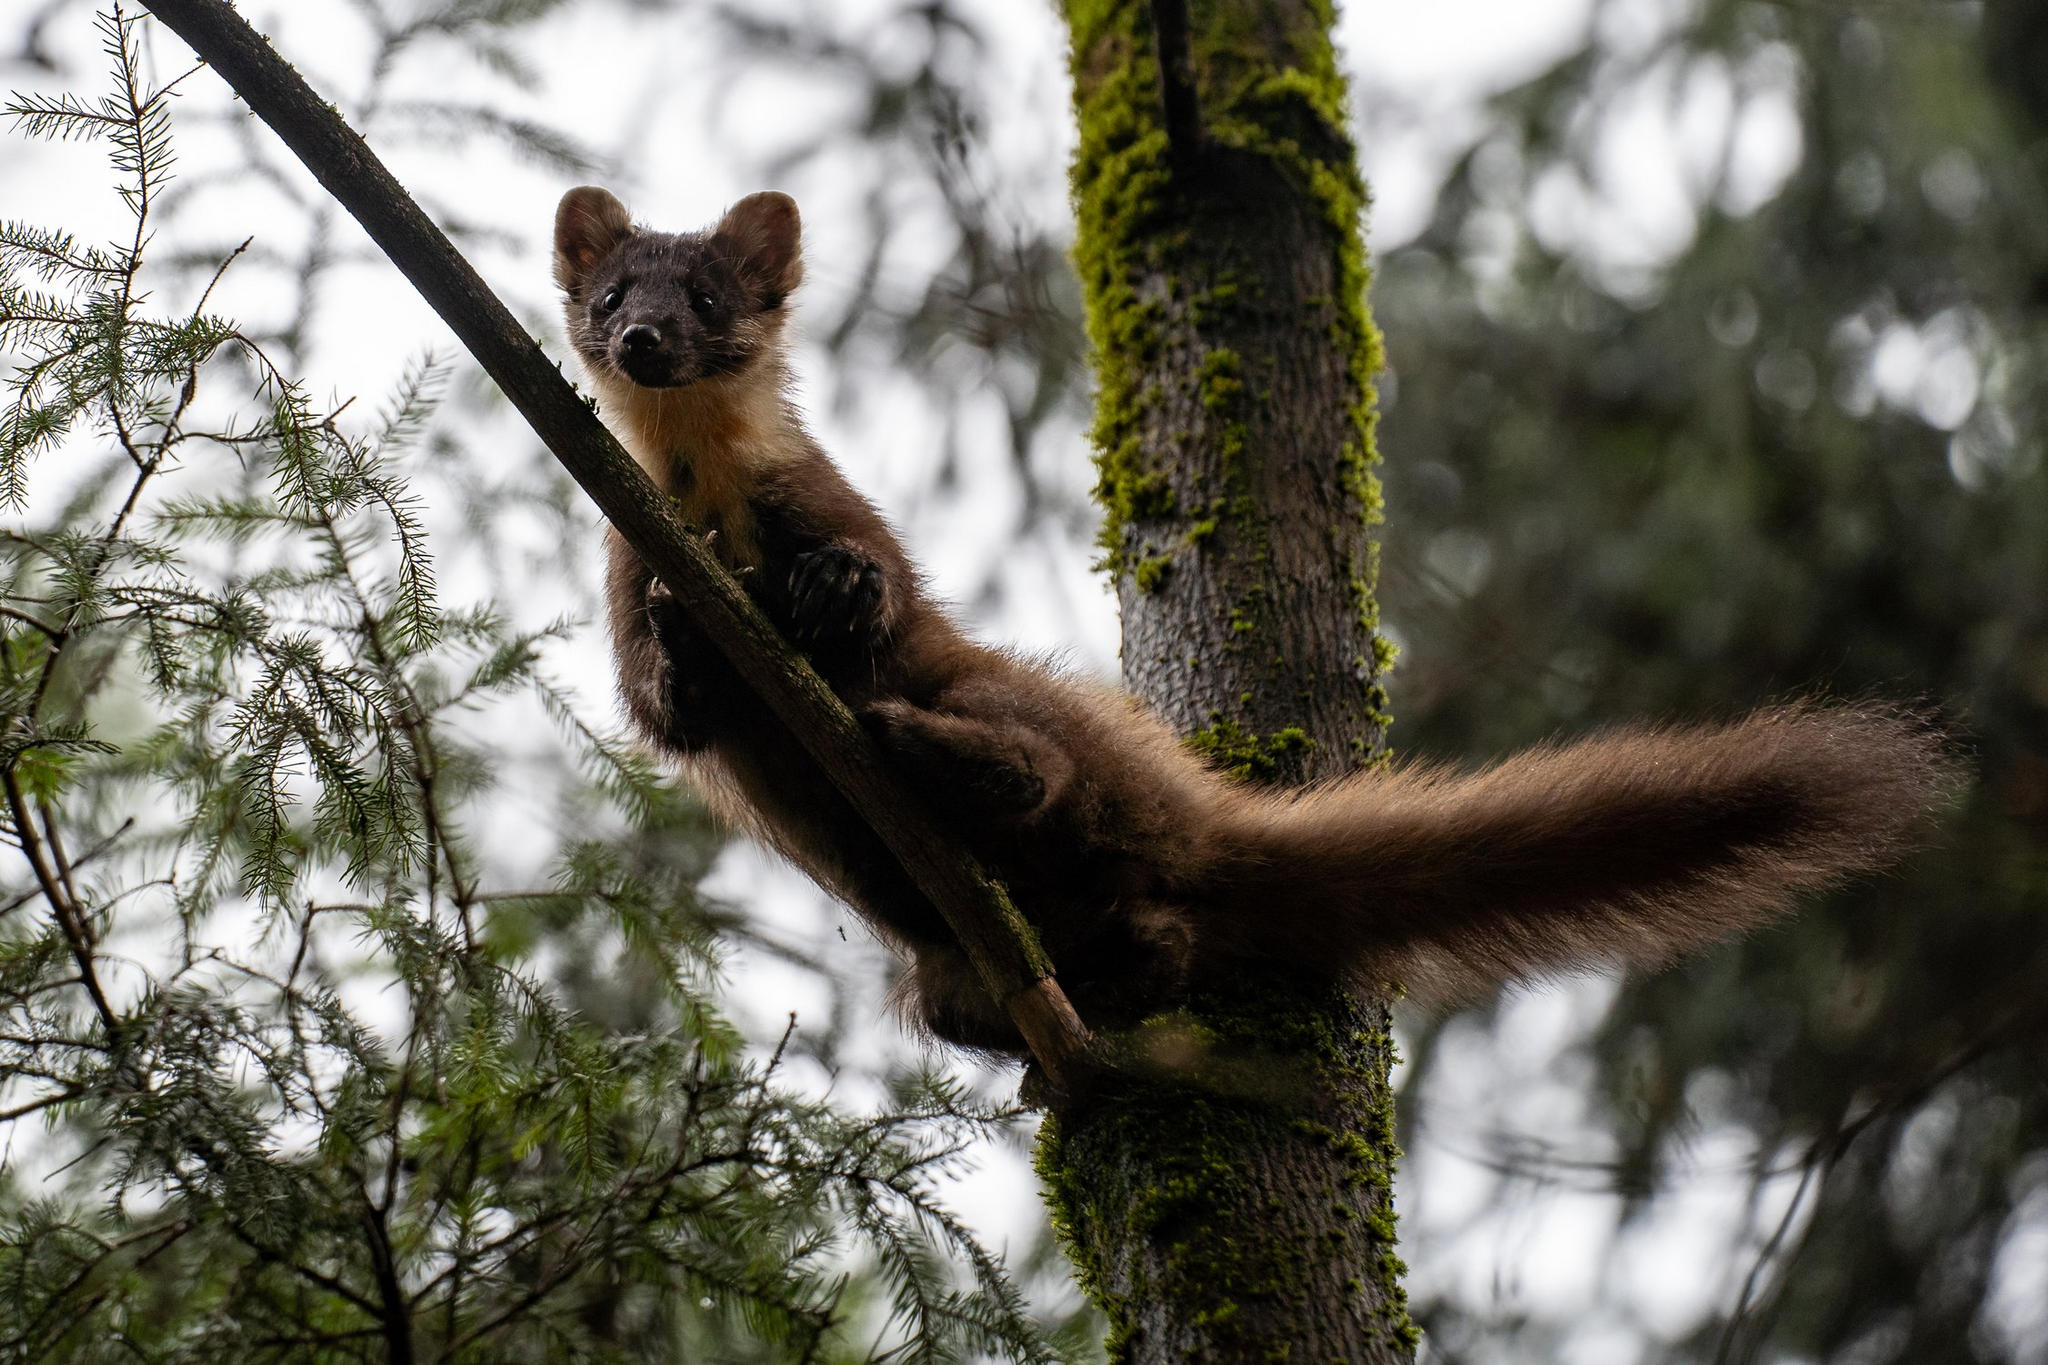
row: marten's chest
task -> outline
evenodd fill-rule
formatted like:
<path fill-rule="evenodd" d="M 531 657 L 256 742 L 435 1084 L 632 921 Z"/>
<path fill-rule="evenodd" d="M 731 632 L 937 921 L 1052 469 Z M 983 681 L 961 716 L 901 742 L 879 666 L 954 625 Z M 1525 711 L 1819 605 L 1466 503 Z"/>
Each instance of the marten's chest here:
<path fill-rule="evenodd" d="M 779 433 L 772 427 L 751 420 L 739 405 L 688 401 L 676 392 L 627 389 L 606 407 L 630 452 L 689 525 L 707 537 L 715 553 L 729 570 L 742 575 L 760 568 L 763 559 L 761 529 L 753 501 L 762 472 L 778 460 L 773 443 Z"/>
<path fill-rule="evenodd" d="M 670 468 L 656 480 L 673 500 L 687 523 L 706 535 L 714 551 L 730 572 L 741 573 L 760 569 L 762 559 L 760 524 L 751 501 L 755 481 L 745 471 L 733 468 L 730 461 L 670 458 Z"/>

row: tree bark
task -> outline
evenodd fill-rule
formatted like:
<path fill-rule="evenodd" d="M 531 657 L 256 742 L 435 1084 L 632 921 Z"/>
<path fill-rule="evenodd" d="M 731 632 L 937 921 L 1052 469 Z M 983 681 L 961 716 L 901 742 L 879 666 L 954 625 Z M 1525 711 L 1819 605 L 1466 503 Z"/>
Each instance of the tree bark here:
<path fill-rule="evenodd" d="M 1123 607 L 1125 683 L 1222 765 L 1249 781 L 1299 783 L 1378 761 L 1386 719 L 1381 677 L 1392 655 L 1376 631 L 1372 379 L 1381 351 L 1365 305 L 1364 202 L 1324 0 L 1067 0 L 1080 139 L 1073 176 L 1079 220 L 1078 254 L 1100 387 L 1095 431 L 1106 554 Z M 1125 1047 L 1144 1064 L 1100 1082 L 1085 1103 L 1047 1119 L 1038 1157 L 1054 1216 L 1088 1291 L 1109 1317 L 1113 1360 L 1410 1362 L 1417 1341 L 1399 1281 L 1390 1185 L 1394 1162 L 1387 1005 L 1320 984 L 1249 970 L 1241 981 L 1148 1025 Z"/>

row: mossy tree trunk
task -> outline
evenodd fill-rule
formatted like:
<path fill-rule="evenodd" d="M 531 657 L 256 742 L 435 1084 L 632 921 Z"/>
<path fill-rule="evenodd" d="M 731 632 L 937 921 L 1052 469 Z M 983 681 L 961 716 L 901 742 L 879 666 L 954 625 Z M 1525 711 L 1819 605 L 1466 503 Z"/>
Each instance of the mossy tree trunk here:
<path fill-rule="evenodd" d="M 1074 173 L 1081 269 L 1100 386 L 1096 432 L 1106 552 L 1123 608 L 1125 682 L 1205 750 L 1250 781 L 1299 783 L 1373 761 L 1383 745 L 1386 648 L 1376 631 L 1371 379 L 1380 351 L 1365 305 L 1364 200 L 1330 36 L 1330 0 L 1067 0 L 1080 141 Z M 1394 1162 L 1386 1005 L 1309 982 L 1249 971 L 1239 983 L 1147 1028 L 1130 1048 L 1139 1063 L 1046 1124 L 1038 1158 L 1053 1212 L 1088 1291 L 1110 1316 L 1112 1357 L 1125 1361 L 1412 1361 L 1415 1338 L 1399 1283 L 1390 1183 Z"/>

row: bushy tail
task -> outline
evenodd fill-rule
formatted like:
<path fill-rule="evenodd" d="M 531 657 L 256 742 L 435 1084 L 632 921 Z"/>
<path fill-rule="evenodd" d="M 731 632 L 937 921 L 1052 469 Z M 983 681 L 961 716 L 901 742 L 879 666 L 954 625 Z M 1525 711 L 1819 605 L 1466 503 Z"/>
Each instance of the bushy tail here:
<path fill-rule="evenodd" d="M 1734 936 L 1790 908 L 1796 898 L 1895 859 L 1956 775 L 1939 734 L 1921 714 L 1867 705 L 1796 704 L 1764 710 L 1730 725 L 1620 729 L 1575 743 L 1539 745 L 1474 774 L 1421 766 L 1357 776 L 1286 801 L 1246 800 L 1199 932 L 1221 951 L 1277 956 L 1317 970 L 1344 963 L 1370 979 L 1400 981 L 1424 1000 L 1456 998 L 1507 979 L 1602 964 L 1659 962 L 1697 946 Z"/>

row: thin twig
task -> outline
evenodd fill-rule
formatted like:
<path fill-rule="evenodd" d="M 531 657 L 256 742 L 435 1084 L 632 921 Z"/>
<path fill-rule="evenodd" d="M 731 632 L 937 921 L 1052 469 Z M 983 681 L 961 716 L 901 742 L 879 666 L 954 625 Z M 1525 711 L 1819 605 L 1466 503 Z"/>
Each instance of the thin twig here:
<path fill-rule="evenodd" d="M 37 803 L 42 820 L 46 844 L 52 857 L 59 880 L 71 905 L 78 911 L 79 926 L 89 948 L 97 947 L 97 934 L 93 931 L 90 920 L 82 913 L 82 902 L 73 879 L 73 866 L 66 853 L 54 814 L 47 801 L 39 799 Z"/>
<path fill-rule="evenodd" d="M 69 1089 L 0 1111 L 0 1123 L 10 1123 L 16 1120 L 77 1098 L 85 1092 L 77 1089 Z"/>
<path fill-rule="evenodd" d="M 1775 1261 L 1806 1201 L 1806 1196 L 1817 1175 L 1823 1175 L 1831 1168 L 1842 1149 L 1838 1147 L 1828 1152 L 1812 1151 L 1802 1170 L 1799 1181 L 1785 1211 L 1774 1230 L 1754 1259 L 1743 1281 L 1736 1304 L 1720 1338 L 1715 1358 L 1715 1365 L 1726 1365 L 1737 1358 L 1734 1353 L 1748 1323 L 1758 1284 L 1766 1268 Z"/>
<path fill-rule="evenodd" d="M 30 614 L 20 611 L 12 607 L 0 604 L 0 616 L 23 623 L 54 639 L 60 634 L 59 629 L 48 624 Z"/>
<path fill-rule="evenodd" d="M 16 772 L 9 766 L 0 776 L 22 849 L 66 939 L 80 973 L 80 979 L 111 1039 L 118 1033 L 119 1022 L 97 978 L 89 933 L 69 900 L 36 835 L 33 813 L 22 791 Z"/>

